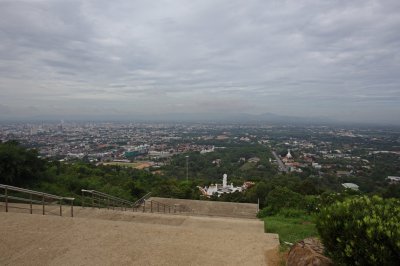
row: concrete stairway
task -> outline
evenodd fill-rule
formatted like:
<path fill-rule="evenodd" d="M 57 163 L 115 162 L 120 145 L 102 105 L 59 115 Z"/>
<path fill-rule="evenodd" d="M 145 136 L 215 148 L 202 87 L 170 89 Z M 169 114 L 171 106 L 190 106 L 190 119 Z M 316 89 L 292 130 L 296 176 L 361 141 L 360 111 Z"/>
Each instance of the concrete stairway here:
<path fill-rule="evenodd" d="M 32 216 L 22 205 L 13 204 L 7 213 L 0 207 L 0 265 L 159 265 L 268 265 L 268 258 L 267 253 L 275 250 L 279 245 L 278 235 L 264 233 L 264 224 L 260 220 L 226 217 L 216 217 L 149 213 L 91 208 L 74 207 L 74 218 L 69 216 L 69 208 L 63 208 L 63 216 L 59 217 L 59 206 L 45 206 L 50 215 L 41 215 L 41 206 L 35 206 Z"/>
<path fill-rule="evenodd" d="M 74 218 L 51 215 L 43 215 L 9 212 L 0 212 L 0 265 L 156 265 L 268 265 L 268 258 L 265 252 L 276 249 L 279 244 L 277 235 L 264 233 L 264 227 L 261 221 L 248 219 L 204 217 L 119 211 L 76 207 Z"/>

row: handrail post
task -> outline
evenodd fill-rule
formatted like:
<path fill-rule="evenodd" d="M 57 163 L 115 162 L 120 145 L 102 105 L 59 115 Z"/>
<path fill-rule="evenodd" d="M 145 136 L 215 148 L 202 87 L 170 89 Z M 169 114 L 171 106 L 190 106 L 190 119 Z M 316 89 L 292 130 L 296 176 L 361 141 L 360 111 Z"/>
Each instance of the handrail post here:
<path fill-rule="evenodd" d="M 94 208 L 94 194 L 92 192 L 92 208 Z"/>
<path fill-rule="evenodd" d="M 60 216 L 62 216 L 62 199 L 60 199 Z"/>
<path fill-rule="evenodd" d="M 5 207 L 7 213 L 8 211 L 8 190 L 6 185 L 5 190 Z"/>
<path fill-rule="evenodd" d="M 73 200 L 71 200 L 71 217 L 74 217 L 73 210 Z"/>
<path fill-rule="evenodd" d="M 153 201 L 150 201 L 150 205 L 151 203 L 150 207 L 150 211 L 152 214 L 153 210 Z"/>
<path fill-rule="evenodd" d="M 81 190 L 82 197 L 81 198 L 81 205 L 83 209 L 84 207 L 84 192 L 85 191 Z"/>
<path fill-rule="evenodd" d="M 43 192 L 42 195 L 42 214 L 45 215 L 45 196 Z"/>
<path fill-rule="evenodd" d="M 28 194 L 30 195 L 30 214 L 34 213 L 33 212 L 32 203 L 32 194 Z"/>
<path fill-rule="evenodd" d="M 109 201 L 110 203 L 109 197 L 107 197 L 107 209 L 109 209 Z"/>
<path fill-rule="evenodd" d="M 159 212 L 159 202 L 157 202 L 157 212 Z"/>
<path fill-rule="evenodd" d="M 145 212 L 145 207 L 146 201 L 144 199 L 143 204 L 143 212 Z"/>

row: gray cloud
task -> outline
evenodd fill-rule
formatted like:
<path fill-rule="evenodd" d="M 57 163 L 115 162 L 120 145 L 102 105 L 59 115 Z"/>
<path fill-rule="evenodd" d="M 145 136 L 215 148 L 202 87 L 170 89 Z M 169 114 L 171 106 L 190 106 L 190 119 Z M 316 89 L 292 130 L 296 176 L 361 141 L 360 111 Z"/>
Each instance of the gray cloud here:
<path fill-rule="evenodd" d="M 25 106 L 35 106 L 36 114 L 77 114 L 81 112 L 100 114 L 110 112 L 127 115 L 145 113 L 173 113 L 183 108 L 188 112 L 232 112 L 237 111 L 253 113 L 273 112 L 288 115 L 323 115 L 344 120 L 377 121 L 400 122 L 393 112 L 400 113 L 400 57 L 399 52 L 400 4 L 397 0 L 369 1 L 245 1 L 164 1 L 150 2 L 122 0 L 118 1 L 79 1 L 75 0 L 55 1 L 46 0 L 24 1 L 0 1 L 0 105 L 6 108 L 8 117 L 30 115 Z"/>

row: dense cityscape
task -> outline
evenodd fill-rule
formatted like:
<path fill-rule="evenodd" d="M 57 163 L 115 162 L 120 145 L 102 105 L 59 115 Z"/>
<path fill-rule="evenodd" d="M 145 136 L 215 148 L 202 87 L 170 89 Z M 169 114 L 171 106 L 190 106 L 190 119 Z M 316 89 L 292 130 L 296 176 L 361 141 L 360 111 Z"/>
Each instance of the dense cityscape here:
<path fill-rule="evenodd" d="M 349 186 L 354 189 L 360 189 L 367 192 L 373 190 L 374 184 L 366 180 L 385 180 L 390 183 L 400 183 L 400 134 L 398 128 L 386 128 L 362 127 L 358 128 L 334 126 L 306 126 L 254 124 L 178 123 L 146 123 L 110 122 L 70 122 L 59 121 L 55 122 L 25 123 L 20 122 L 10 123 L 2 123 L 0 127 L 0 141 L 16 140 L 26 147 L 37 149 L 41 157 L 68 162 L 81 160 L 95 164 L 118 165 L 151 171 L 153 173 L 163 173 L 163 168 L 184 154 L 206 154 L 232 147 L 263 147 L 269 152 L 261 156 L 254 154 L 250 156 L 234 158 L 242 170 L 253 166 L 260 171 L 268 167 L 283 173 L 293 173 L 304 177 L 333 176 L 340 178 L 342 186 Z M 202 176 L 202 173 L 194 173 L 196 161 L 190 157 L 190 175 L 205 179 L 218 179 L 222 176 Z M 210 167 L 219 167 L 223 164 L 229 164 L 218 158 L 210 157 Z M 254 179 L 251 173 L 242 171 L 240 177 L 245 181 Z M 226 173 L 234 177 L 236 173 Z"/>

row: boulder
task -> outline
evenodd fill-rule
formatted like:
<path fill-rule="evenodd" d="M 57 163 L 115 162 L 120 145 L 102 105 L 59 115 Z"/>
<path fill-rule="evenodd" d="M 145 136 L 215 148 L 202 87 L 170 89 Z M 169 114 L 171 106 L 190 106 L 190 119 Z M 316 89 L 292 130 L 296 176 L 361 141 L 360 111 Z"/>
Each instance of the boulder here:
<path fill-rule="evenodd" d="M 315 266 L 330 266 L 334 265 L 332 260 L 323 255 L 324 249 L 323 244 L 316 238 L 307 238 L 300 241 L 293 245 L 289 251 L 286 266 L 308 266 L 310 265 Z"/>

